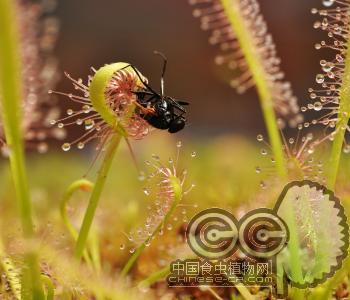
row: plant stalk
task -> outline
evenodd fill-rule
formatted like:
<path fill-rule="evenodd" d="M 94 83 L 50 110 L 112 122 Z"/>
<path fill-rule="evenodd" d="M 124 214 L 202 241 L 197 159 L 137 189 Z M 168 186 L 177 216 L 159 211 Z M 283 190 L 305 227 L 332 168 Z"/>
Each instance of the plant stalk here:
<path fill-rule="evenodd" d="M 28 180 L 25 163 L 23 136 L 21 125 L 22 121 L 22 110 L 21 103 L 22 99 L 21 70 L 19 39 L 19 33 L 16 21 L 18 19 L 16 15 L 16 1 L 6 0 L 0 0 L 0 83 L 2 120 L 5 134 L 6 141 L 10 151 L 9 157 L 11 170 L 16 194 L 18 200 L 20 217 L 24 238 L 30 243 L 34 236 L 31 202 L 29 192 Z M 33 249 L 26 249 L 26 253 L 25 258 L 28 270 L 29 282 L 29 286 L 34 299 L 43 299 L 44 295 L 41 283 L 39 266 L 37 257 Z"/>
<path fill-rule="evenodd" d="M 350 82 L 350 38 L 348 38 L 347 45 L 347 49 L 345 59 L 345 67 L 339 94 L 339 110 L 337 118 L 337 122 L 332 146 L 331 155 L 329 161 L 329 165 L 327 181 L 328 187 L 329 189 L 334 190 L 339 167 L 340 160 L 341 156 L 344 137 L 349 120 L 350 114 L 350 88 L 349 90 Z"/>
<path fill-rule="evenodd" d="M 344 72 L 340 89 L 339 98 L 339 108 L 335 132 L 333 136 L 333 140 L 330 158 L 329 159 L 327 178 L 327 187 L 334 192 L 338 173 L 345 134 L 350 115 L 350 88 L 349 90 L 350 82 L 350 40 L 348 37 Z M 335 275 L 325 284 L 323 289 L 318 290 L 318 299 L 328 299 L 332 292 L 332 288 L 339 284 L 344 275 L 346 268 L 349 263 L 349 259 L 347 257 L 341 269 L 337 271 Z"/>
<path fill-rule="evenodd" d="M 239 10 L 238 4 L 238 0 L 220 0 L 226 15 L 235 34 L 247 63 L 249 69 L 255 82 L 260 101 L 262 111 L 273 153 L 276 163 L 276 168 L 280 177 L 285 178 L 287 177 L 287 172 L 285 160 L 282 148 L 282 143 L 273 104 L 271 90 L 267 81 L 265 72 L 262 64 L 258 57 L 257 53 L 255 51 L 255 47 L 250 33 L 244 24 L 244 20 Z"/>
<path fill-rule="evenodd" d="M 329 189 L 334 190 L 339 167 L 340 160 L 341 156 L 344 137 L 349 120 L 350 114 L 350 88 L 349 90 L 350 82 L 350 39 L 349 39 L 347 47 L 346 59 L 345 64 L 344 74 L 342 80 L 342 84 L 340 88 L 339 99 L 339 110 L 337 118 L 337 122 L 332 146 L 331 155 L 329 161 L 329 165 L 327 181 Z"/>
<path fill-rule="evenodd" d="M 106 179 L 112 163 L 116 151 L 119 145 L 121 138 L 120 134 L 115 133 L 111 138 L 107 147 L 105 157 L 100 168 L 92 193 L 90 197 L 88 206 L 86 210 L 80 231 L 78 237 L 75 250 L 75 256 L 80 260 L 84 252 L 88 236 L 98 203 L 105 184 Z"/>

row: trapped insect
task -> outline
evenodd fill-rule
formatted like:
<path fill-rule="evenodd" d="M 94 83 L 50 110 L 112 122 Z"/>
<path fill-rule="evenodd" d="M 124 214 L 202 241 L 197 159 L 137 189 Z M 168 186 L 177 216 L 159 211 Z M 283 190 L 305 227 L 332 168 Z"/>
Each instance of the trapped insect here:
<path fill-rule="evenodd" d="M 144 90 L 133 92 L 137 97 L 136 104 L 138 114 L 152 126 L 158 129 L 167 130 L 171 133 L 175 133 L 181 130 L 185 127 L 187 120 L 185 116 L 186 114 L 186 109 L 182 107 L 190 104 L 187 102 L 178 100 L 164 94 L 164 79 L 167 63 L 167 59 L 164 54 L 154 50 L 154 54 L 162 56 L 163 61 L 163 66 L 160 84 L 160 94 L 152 89 L 141 75 L 137 69 L 131 64 L 124 68 L 131 67 L 135 72 L 144 86 Z"/>

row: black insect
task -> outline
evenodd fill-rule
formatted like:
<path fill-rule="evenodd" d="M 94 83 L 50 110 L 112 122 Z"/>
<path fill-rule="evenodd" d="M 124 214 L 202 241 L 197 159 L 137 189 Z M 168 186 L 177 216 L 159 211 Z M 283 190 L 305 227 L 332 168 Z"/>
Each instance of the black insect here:
<path fill-rule="evenodd" d="M 185 108 L 182 106 L 189 105 L 189 103 L 184 101 L 180 101 L 168 96 L 164 95 L 164 79 L 167 63 L 167 59 L 164 54 L 154 50 L 154 54 L 162 56 L 163 62 L 163 66 L 160 84 L 160 93 L 155 92 L 142 77 L 137 69 L 132 65 L 127 66 L 133 69 L 144 86 L 144 90 L 133 92 L 137 95 L 138 114 L 152 126 L 158 129 L 167 130 L 171 133 L 175 133 L 181 130 L 185 127 L 187 121 L 185 116 L 186 112 Z"/>

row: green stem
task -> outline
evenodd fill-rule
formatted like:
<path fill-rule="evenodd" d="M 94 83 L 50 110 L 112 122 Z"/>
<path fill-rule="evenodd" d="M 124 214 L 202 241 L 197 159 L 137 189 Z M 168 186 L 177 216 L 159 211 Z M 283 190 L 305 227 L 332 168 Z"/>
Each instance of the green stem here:
<path fill-rule="evenodd" d="M 249 289 L 243 284 L 241 283 L 237 283 L 236 282 L 235 287 L 242 296 L 244 299 L 249 300 L 253 300 L 256 298 L 250 293 Z"/>
<path fill-rule="evenodd" d="M 153 273 L 148 277 L 139 283 L 139 286 L 142 287 L 147 287 L 166 277 L 170 274 L 170 266 L 167 266 L 160 270 L 154 273 Z"/>
<path fill-rule="evenodd" d="M 114 134 L 109 142 L 106 152 L 105 157 L 100 168 L 89 202 L 87 209 L 85 213 L 82 225 L 79 234 L 75 250 L 75 256 L 79 259 L 82 257 L 86 244 L 88 236 L 95 213 L 102 191 L 104 187 L 107 175 L 109 171 L 116 151 L 120 142 L 121 138 L 121 134 Z"/>
<path fill-rule="evenodd" d="M 292 292 L 291 295 L 292 293 L 291 299 L 296 300 L 305 300 L 306 298 L 306 294 L 307 290 L 305 289 L 292 288 Z"/>
<path fill-rule="evenodd" d="M 331 278 L 324 284 L 317 289 L 312 290 L 312 300 L 315 299 L 327 300 L 330 299 L 334 288 L 336 288 L 348 274 L 350 270 L 350 259 L 349 254 L 344 260 L 342 263 L 342 267 L 334 274 L 332 278 Z M 349 209 L 347 205 L 344 205 L 346 215 L 347 214 L 349 214 Z M 344 204 L 348 204 L 350 199 L 344 199 Z"/>
<path fill-rule="evenodd" d="M 327 183 L 328 188 L 334 191 L 339 168 L 342 151 L 343 143 L 347 125 L 349 121 L 350 113 L 350 88 L 349 90 L 350 82 L 350 38 L 348 38 L 347 45 L 347 50 L 345 58 L 345 67 L 339 94 L 339 109 L 337 118 L 337 122 L 335 132 L 333 136 L 333 142 L 328 166 Z M 332 290 L 336 285 L 340 283 L 341 279 L 345 276 L 344 272 L 346 264 L 349 264 L 349 260 L 348 259 L 343 263 L 343 267 L 335 274 L 335 276 L 324 285 L 324 290 L 318 291 L 320 295 L 317 297 L 320 299 L 328 299 L 332 292 Z"/>
<path fill-rule="evenodd" d="M 329 165 L 327 181 L 329 189 L 334 190 L 339 167 L 340 159 L 342 151 L 342 147 L 347 125 L 349 120 L 350 114 L 350 88 L 349 90 L 350 82 L 350 37 L 347 43 L 347 49 L 345 61 L 345 67 L 339 94 L 339 109 L 338 116 L 332 149 L 331 154 L 329 161 Z"/>
<path fill-rule="evenodd" d="M 121 272 L 122 277 L 126 276 L 138 258 L 144 250 L 146 246 L 158 233 L 164 226 L 168 221 L 171 216 L 178 205 L 182 198 L 182 187 L 180 182 L 178 178 L 173 176 L 171 177 L 170 178 L 171 183 L 174 193 L 174 199 L 172 204 L 169 210 L 166 214 L 163 221 L 158 224 L 158 225 L 152 233 L 150 237 L 146 238 L 148 239 L 142 243 L 133 254 L 129 259 L 124 267 Z"/>
<path fill-rule="evenodd" d="M 22 99 L 21 70 L 18 27 L 16 23 L 17 17 L 15 11 L 16 2 L 11 0 L 0 0 L 0 82 L 2 119 L 6 141 L 10 150 L 9 156 L 11 168 L 16 194 L 19 204 L 20 216 L 24 237 L 28 240 L 32 239 L 34 235 L 31 204 L 25 162 L 24 154 L 23 135 L 21 127 L 22 119 L 21 103 Z M 39 267 L 36 255 L 33 250 L 27 250 L 26 260 L 31 282 L 32 294 L 35 299 L 43 299 L 44 296 L 41 284 Z"/>
<path fill-rule="evenodd" d="M 329 166 L 327 180 L 327 185 L 329 189 L 334 190 L 339 169 L 340 160 L 342 151 L 345 132 L 345 129 L 350 118 L 344 114 L 345 109 L 342 107 L 346 106 L 340 104 L 340 111 L 338 115 L 338 121 L 336 126 L 336 130 L 334 136 L 331 153 L 329 161 Z M 350 92 L 348 97 L 349 105 L 350 103 Z M 350 81 L 346 84 L 350 85 Z M 350 110 L 346 113 L 349 114 Z M 343 111 L 343 113 L 340 112 Z"/>
<path fill-rule="evenodd" d="M 75 255 L 79 260 L 83 254 L 86 243 L 97 205 L 105 183 L 106 178 L 108 173 L 116 150 L 120 142 L 121 137 L 127 137 L 127 133 L 116 116 L 115 113 L 106 99 L 105 91 L 111 79 L 115 73 L 123 69 L 133 71 L 129 64 L 120 62 L 118 63 L 110 64 L 100 68 L 95 74 L 89 86 L 89 91 L 90 99 L 94 108 L 99 114 L 102 119 L 113 129 L 114 134 L 109 142 L 105 157 L 100 168 L 96 182 L 90 198 L 89 202 L 78 238 L 75 250 Z M 134 113 L 135 105 L 131 104 L 127 109 L 123 117 L 123 121 L 127 123 Z M 137 83 L 140 84 L 140 79 L 137 79 Z"/>
<path fill-rule="evenodd" d="M 244 19 L 240 11 L 238 0 L 221 0 L 222 5 L 232 28 L 240 45 L 241 50 L 243 54 L 254 81 L 259 95 L 262 112 L 267 129 L 274 157 L 275 158 L 277 171 L 280 177 L 284 178 L 287 176 L 287 172 L 280 134 L 275 114 L 272 93 L 267 80 L 267 76 L 261 61 L 259 60 L 259 56 L 256 52 L 252 36 L 248 28 L 246 27 Z"/>

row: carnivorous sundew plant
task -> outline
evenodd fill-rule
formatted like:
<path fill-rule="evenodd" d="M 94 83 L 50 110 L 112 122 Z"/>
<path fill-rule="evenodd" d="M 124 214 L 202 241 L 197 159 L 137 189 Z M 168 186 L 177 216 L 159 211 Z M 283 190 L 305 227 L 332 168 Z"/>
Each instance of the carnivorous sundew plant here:
<path fill-rule="evenodd" d="M 89 76 L 87 84 L 84 84 L 82 79 L 74 80 L 68 73 L 64 73 L 72 82 L 75 89 L 79 91 L 82 95 L 77 95 L 53 91 L 48 92 L 66 96 L 73 102 L 81 106 L 76 110 L 69 108 L 66 113 L 68 115 L 58 120 L 51 120 L 51 125 L 57 125 L 58 128 L 66 128 L 70 126 L 83 126 L 84 132 L 79 138 L 72 142 L 67 142 L 62 145 L 62 149 L 66 151 L 70 150 L 72 145 L 76 145 L 78 149 L 83 149 L 86 143 L 94 139 L 99 139 L 99 149 L 106 142 L 111 135 L 116 134 L 117 131 L 124 136 L 139 139 L 143 138 L 149 131 L 149 127 L 146 121 L 132 111 L 135 109 L 136 97 L 134 93 L 143 88 L 142 84 L 136 73 L 130 67 L 126 68 L 127 63 L 115 63 L 117 64 L 108 65 L 97 71 L 92 68 L 94 75 Z"/>
<path fill-rule="evenodd" d="M 303 110 L 310 109 L 316 111 L 321 111 L 321 117 L 312 121 L 312 123 L 326 126 L 327 133 L 326 137 L 332 141 L 332 150 L 331 154 L 327 181 L 330 188 L 334 188 L 336 180 L 342 148 L 346 154 L 350 152 L 350 147 L 347 143 L 345 137 L 345 133 L 350 130 L 348 123 L 350 115 L 350 95 L 349 91 L 350 79 L 349 42 L 350 1 L 323 1 L 323 8 L 319 9 L 313 8 L 311 13 L 320 15 L 321 20 L 314 22 L 314 28 L 324 30 L 327 34 L 328 39 L 314 45 L 316 49 L 326 48 L 335 51 L 334 58 L 330 60 L 321 60 L 320 64 L 323 72 L 316 75 L 316 81 L 320 88 L 309 88 L 310 96 L 313 102 L 309 104 L 307 108 L 303 108 Z"/>
<path fill-rule="evenodd" d="M 216 57 L 215 62 L 220 65 L 226 64 L 233 72 L 240 70 L 241 74 L 229 82 L 240 94 L 255 85 L 259 95 L 262 110 L 266 124 L 269 137 L 279 175 L 286 176 L 286 170 L 284 158 L 281 151 L 282 143 L 279 134 L 279 129 L 286 121 L 291 127 L 296 127 L 302 120 L 296 98 L 292 92 L 290 83 L 284 81 L 284 75 L 279 66 L 280 60 L 277 56 L 274 41 L 268 32 L 266 23 L 260 11 L 259 5 L 256 0 L 190 0 L 190 4 L 197 5 L 193 13 L 195 17 L 200 17 L 202 29 L 211 31 L 210 44 L 219 45 L 222 53 Z M 275 114 L 279 115 L 279 124 L 277 124 Z"/>
<path fill-rule="evenodd" d="M 80 110 L 74 111 L 70 108 L 67 112 L 68 116 L 57 121 L 53 119 L 52 124 L 61 128 L 72 125 L 83 125 L 86 132 L 79 138 L 71 143 L 63 143 L 62 148 L 65 152 L 70 149 L 72 144 L 76 144 L 79 149 L 84 148 L 85 143 L 93 139 L 99 138 L 99 149 L 105 149 L 105 155 L 98 174 L 82 224 L 77 241 L 75 252 L 76 257 L 80 259 L 83 254 L 85 246 L 94 216 L 114 155 L 122 137 L 126 139 L 130 137 L 137 138 L 143 138 L 148 132 L 148 124 L 135 112 L 137 108 L 136 95 L 135 93 L 143 89 L 143 82 L 147 82 L 146 78 L 128 64 L 121 62 L 107 65 L 97 70 L 93 76 L 89 78 L 88 85 L 84 85 L 81 80 L 74 80 L 67 73 L 66 76 L 73 81 L 74 88 L 83 92 L 83 96 L 76 96 L 71 94 L 49 91 L 49 93 L 63 94 L 73 101 L 79 103 L 81 106 Z"/>
<path fill-rule="evenodd" d="M 152 161 L 147 160 L 145 163 L 148 167 L 152 168 L 147 176 L 149 185 L 143 189 L 144 193 L 148 196 L 154 196 L 156 199 L 154 203 L 154 209 L 149 207 L 151 212 L 147 217 L 144 227 L 139 227 L 136 234 L 127 234 L 128 240 L 134 244 L 129 251 L 132 255 L 128 260 L 121 273 L 122 276 L 126 275 L 132 267 L 145 248 L 150 246 L 153 239 L 164 234 L 164 231 L 172 230 L 175 210 L 180 206 L 180 202 L 185 195 L 188 194 L 195 185 L 191 184 L 189 187 L 185 187 L 187 174 L 187 169 L 180 170 L 178 165 L 180 150 L 182 146 L 182 141 L 177 142 L 177 153 L 175 159 L 171 158 L 166 162 L 163 162 L 158 155 L 152 155 Z M 195 157 L 196 153 L 192 151 L 191 158 Z"/>

